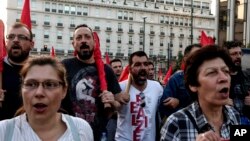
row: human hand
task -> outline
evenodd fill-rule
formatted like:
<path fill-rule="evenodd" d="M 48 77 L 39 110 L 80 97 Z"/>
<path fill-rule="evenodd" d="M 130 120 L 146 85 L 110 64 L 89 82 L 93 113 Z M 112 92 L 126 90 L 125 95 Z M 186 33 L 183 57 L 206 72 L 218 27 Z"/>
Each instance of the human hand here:
<path fill-rule="evenodd" d="M 211 130 L 200 134 L 199 133 L 196 139 L 196 141 L 221 141 L 221 139 L 219 135 L 214 132 L 214 131 Z"/>
<path fill-rule="evenodd" d="M 245 105 L 250 106 L 250 95 L 249 95 L 245 97 L 244 102 Z"/>
<path fill-rule="evenodd" d="M 4 94 L 6 91 L 7 90 L 0 89 L 0 102 L 4 101 Z"/>
<path fill-rule="evenodd" d="M 228 98 L 226 105 L 228 105 L 233 106 L 234 104 L 232 99 L 230 98 Z"/>
<path fill-rule="evenodd" d="M 2 107 L 2 103 L 4 100 L 4 94 L 6 91 L 7 90 L 0 89 L 0 109 Z"/>
<path fill-rule="evenodd" d="M 168 106 L 172 108 L 176 108 L 179 104 L 179 100 L 177 98 L 171 97 L 166 98 L 163 102 L 163 105 L 166 106 Z"/>
<path fill-rule="evenodd" d="M 127 104 L 130 100 L 130 95 L 127 93 L 120 93 L 115 95 L 115 99 L 119 102 L 123 104 Z"/>
<path fill-rule="evenodd" d="M 110 92 L 106 90 L 104 91 L 100 94 L 100 98 L 101 97 L 103 104 L 104 102 L 104 107 L 106 108 L 111 107 L 110 103 L 111 104 L 115 102 L 114 97 L 114 95 Z"/>

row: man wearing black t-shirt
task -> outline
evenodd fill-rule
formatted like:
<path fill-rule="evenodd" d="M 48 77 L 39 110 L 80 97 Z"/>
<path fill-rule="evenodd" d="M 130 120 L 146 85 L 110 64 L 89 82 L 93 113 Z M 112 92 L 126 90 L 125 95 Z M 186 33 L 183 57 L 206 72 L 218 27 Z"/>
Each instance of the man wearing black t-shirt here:
<path fill-rule="evenodd" d="M 89 122 L 93 130 L 95 141 L 99 141 L 102 132 L 107 132 L 106 126 L 109 118 L 107 114 L 108 113 L 104 108 L 104 103 L 109 103 L 114 108 L 119 108 L 120 103 L 114 100 L 114 94 L 120 93 L 121 91 L 119 84 L 114 73 L 110 67 L 105 64 L 104 69 L 106 76 L 107 88 L 109 92 L 107 93 L 102 93 L 100 89 L 100 81 L 98 75 L 97 67 L 95 61 L 93 51 L 94 53 L 95 42 L 93 36 L 92 29 L 86 25 L 83 24 L 76 27 L 74 33 L 72 45 L 77 53 L 76 57 L 68 59 L 62 61 L 66 68 L 68 76 L 69 89 L 66 97 L 61 106 L 72 115 L 83 118 Z M 102 96 L 99 95 L 102 94 Z"/>
<path fill-rule="evenodd" d="M 242 44 L 241 42 L 233 41 L 228 41 L 224 43 L 225 48 L 227 48 L 229 54 L 233 62 L 234 66 L 232 69 L 231 76 L 230 98 L 229 104 L 233 105 L 239 112 L 241 115 L 241 123 L 244 124 L 250 124 L 250 121 L 245 117 L 246 115 L 249 119 L 250 117 L 250 92 L 250 79 L 248 74 L 243 71 L 241 66 L 242 52 L 241 48 Z"/>
<path fill-rule="evenodd" d="M 2 84 L 2 90 L 0 90 L 0 97 L 4 94 L 4 98 L 2 102 L 1 100 L 2 106 L 1 108 L 0 106 L 0 120 L 7 119 L 14 117 L 14 115 L 16 111 L 22 104 L 22 100 L 20 94 L 20 90 L 21 82 L 19 73 L 23 65 L 29 57 L 29 53 L 32 49 L 34 47 L 34 43 L 32 39 L 32 33 L 26 25 L 20 23 L 16 23 L 10 28 L 9 32 L 6 37 L 6 43 L 7 55 L 4 59 L 3 61 Z"/>

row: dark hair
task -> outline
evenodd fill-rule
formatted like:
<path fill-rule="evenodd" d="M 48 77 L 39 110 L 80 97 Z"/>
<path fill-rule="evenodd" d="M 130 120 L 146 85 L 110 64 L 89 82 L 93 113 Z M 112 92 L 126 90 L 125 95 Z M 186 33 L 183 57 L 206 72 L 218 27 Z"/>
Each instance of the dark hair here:
<path fill-rule="evenodd" d="M 148 61 L 148 65 L 153 65 L 154 68 L 154 63 L 152 61 Z"/>
<path fill-rule="evenodd" d="M 184 56 L 185 55 L 189 54 L 192 49 L 192 48 L 196 47 L 201 48 L 201 45 L 199 44 L 191 44 L 193 45 L 189 45 L 185 48 L 184 52 Z"/>
<path fill-rule="evenodd" d="M 110 64 L 111 66 L 113 62 L 118 62 L 122 63 L 122 61 L 120 59 L 116 58 L 114 60 L 113 58 L 110 62 Z"/>
<path fill-rule="evenodd" d="M 130 67 L 133 63 L 132 59 L 133 59 L 134 56 L 138 56 L 141 57 L 146 56 L 147 60 L 148 58 L 147 54 L 143 51 L 137 51 L 135 52 L 134 52 L 130 55 L 129 60 L 129 65 Z"/>
<path fill-rule="evenodd" d="M 19 22 L 14 23 L 11 27 L 13 29 L 22 28 L 22 27 L 26 28 L 29 32 L 30 36 L 29 34 L 30 38 L 30 41 L 34 40 L 33 39 L 32 31 L 29 29 L 27 25 Z"/>
<path fill-rule="evenodd" d="M 200 85 L 198 81 L 199 71 L 199 67 L 206 61 L 211 60 L 217 58 L 221 58 L 230 69 L 232 68 L 233 63 L 227 51 L 224 49 L 216 45 L 210 45 L 203 47 L 195 52 L 187 58 L 186 65 L 184 72 L 185 76 L 184 74 L 186 88 L 187 88 L 191 96 L 196 100 L 198 99 L 197 94 L 191 91 L 189 87 L 190 86 L 200 86 Z"/>
<path fill-rule="evenodd" d="M 232 48 L 239 47 L 241 48 L 242 46 L 242 42 L 238 41 L 225 41 L 224 44 L 224 48 L 228 49 L 228 50 Z"/>
<path fill-rule="evenodd" d="M 79 24 L 81 25 L 77 25 L 75 28 L 74 33 L 75 35 L 75 31 L 79 28 L 84 27 L 89 28 L 92 34 L 93 37 L 93 30 L 86 24 Z M 73 34 L 73 36 L 74 36 L 74 35 Z"/>
<path fill-rule="evenodd" d="M 65 68 L 61 62 L 55 58 L 53 58 L 50 56 L 39 56 L 37 57 L 30 57 L 26 63 L 25 63 L 20 72 L 21 78 L 23 81 L 26 76 L 28 72 L 32 67 L 37 65 L 39 66 L 43 66 L 48 65 L 52 66 L 57 73 L 58 77 L 61 79 L 63 86 L 63 87 L 67 87 L 68 86 L 66 76 L 66 72 Z"/>

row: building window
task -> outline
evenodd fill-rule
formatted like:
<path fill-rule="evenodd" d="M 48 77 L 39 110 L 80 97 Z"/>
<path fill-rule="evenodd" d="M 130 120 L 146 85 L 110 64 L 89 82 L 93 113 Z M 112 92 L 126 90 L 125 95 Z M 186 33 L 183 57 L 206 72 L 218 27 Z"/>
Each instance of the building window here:
<path fill-rule="evenodd" d="M 124 11 L 124 20 L 128 20 L 128 12 L 126 11 Z"/>
<path fill-rule="evenodd" d="M 50 3 L 49 2 L 45 2 L 45 10 L 46 12 L 50 12 Z"/>
<path fill-rule="evenodd" d="M 62 31 L 58 31 L 57 34 L 57 39 L 61 40 L 62 38 Z"/>
<path fill-rule="evenodd" d="M 31 0 L 31 7 L 34 8 L 36 7 L 36 0 Z"/>
<path fill-rule="evenodd" d="M 133 40 L 132 36 L 129 36 L 129 44 L 132 45 L 133 44 Z"/>
<path fill-rule="evenodd" d="M 110 43 L 110 36 L 109 33 L 106 37 L 106 43 Z"/>
<path fill-rule="evenodd" d="M 108 44 L 106 47 L 106 52 L 109 53 L 110 51 L 110 46 Z"/>
<path fill-rule="evenodd" d="M 56 3 L 52 3 L 52 11 L 50 11 L 56 13 L 57 11 L 57 7 Z"/>
<path fill-rule="evenodd" d="M 65 14 L 69 14 L 69 9 L 70 11 L 69 5 L 65 5 L 64 8 L 64 12 Z"/>
<path fill-rule="evenodd" d="M 101 16 L 100 15 L 99 16 L 100 12 L 99 8 L 96 8 L 95 11 L 95 16 L 97 17 Z"/>
<path fill-rule="evenodd" d="M 117 53 L 119 53 L 120 55 L 121 51 L 121 47 L 119 45 L 117 48 Z"/>
<path fill-rule="evenodd" d="M 45 30 L 44 33 L 44 39 L 49 39 L 49 34 L 48 30 Z"/>
<path fill-rule="evenodd" d="M 81 6 L 77 6 L 77 15 L 82 15 L 82 7 Z"/>
<path fill-rule="evenodd" d="M 160 18 L 160 23 L 164 23 L 164 16 L 161 15 Z"/>
<path fill-rule="evenodd" d="M 140 42 L 138 43 L 141 45 L 143 45 L 143 36 L 140 36 L 139 39 Z"/>
<path fill-rule="evenodd" d="M 168 24 L 169 24 L 169 17 L 167 15 L 165 18 L 165 23 Z"/>
<path fill-rule="evenodd" d="M 128 52 L 128 56 L 129 56 L 133 53 L 133 49 L 130 47 L 129 46 Z"/>
<path fill-rule="evenodd" d="M 153 38 L 151 36 L 150 41 L 150 46 L 153 46 Z"/>
<path fill-rule="evenodd" d="M 23 5 L 23 0 L 18 0 L 17 5 L 19 6 L 17 7 L 22 7 Z"/>
<path fill-rule="evenodd" d="M 174 0 L 166 0 L 166 4 L 174 4 Z"/>
<path fill-rule="evenodd" d="M 107 17 L 110 18 L 111 18 L 111 10 L 109 9 L 107 9 Z"/>
<path fill-rule="evenodd" d="M 64 5 L 60 4 L 58 6 L 58 13 L 63 13 L 63 6 Z"/>
<path fill-rule="evenodd" d="M 76 11 L 76 7 L 75 6 L 71 6 L 70 11 L 71 11 L 71 15 L 75 15 Z"/>
<path fill-rule="evenodd" d="M 120 28 L 122 31 L 122 23 L 118 23 L 118 32 Z"/>
<path fill-rule="evenodd" d="M 86 16 L 88 15 L 88 7 L 83 7 L 83 15 Z"/>
<path fill-rule="evenodd" d="M 121 43 L 122 42 L 121 37 L 121 35 L 118 35 L 117 39 L 118 37 L 118 41 L 116 42 Z"/>
<path fill-rule="evenodd" d="M 129 20 L 133 20 L 133 12 L 129 12 Z"/>
<path fill-rule="evenodd" d="M 154 55 L 153 54 L 153 50 L 154 49 L 150 48 L 149 53 L 150 56 Z"/>
<path fill-rule="evenodd" d="M 122 11 L 118 11 L 118 19 L 122 19 Z"/>
<path fill-rule="evenodd" d="M 44 25 L 49 26 L 50 26 L 50 16 L 46 15 L 45 14 L 44 21 Z"/>
<path fill-rule="evenodd" d="M 160 39 L 160 46 L 163 46 L 163 39 Z"/>

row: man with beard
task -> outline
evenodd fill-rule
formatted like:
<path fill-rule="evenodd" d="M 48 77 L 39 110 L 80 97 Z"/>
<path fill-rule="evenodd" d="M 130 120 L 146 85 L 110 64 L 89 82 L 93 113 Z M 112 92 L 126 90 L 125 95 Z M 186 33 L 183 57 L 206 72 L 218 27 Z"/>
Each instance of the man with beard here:
<path fill-rule="evenodd" d="M 241 115 L 241 123 L 244 124 L 250 124 L 249 117 L 250 119 L 250 88 L 250 79 L 249 74 L 246 73 L 248 72 L 243 71 L 241 66 L 242 52 L 241 48 L 242 44 L 241 42 L 233 41 L 228 41 L 224 43 L 225 48 L 227 49 L 230 56 L 232 60 L 234 65 L 232 69 L 231 76 L 230 98 L 230 99 L 228 102 L 229 104 L 234 106 L 239 112 Z"/>
<path fill-rule="evenodd" d="M 14 117 L 14 115 L 17 109 L 21 106 L 22 102 L 19 92 L 20 92 L 20 86 L 21 82 L 19 73 L 23 65 L 29 57 L 29 53 L 32 49 L 34 47 L 34 43 L 32 39 L 32 33 L 26 25 L 19 23 L 14 23 L 16 24 L 12 25 L 6 37 L 6 45 L 7 55 L 4 59 L 3 63 L 2 82 L 3 86 L 0 95 L 4 94 L 4 98 L 2 102 L 2 107 L 0 107 L 0 120 L 7 119 Z"/>
<path fill-rule="evenodd" d="M 95 61 L 94 57 L 94 53 L 95 43 L 93 34 L 92 29 L 85 24 L 81 24 L 76 27 L 74 32 L 72 44 L 77 53 L 77 57 L 66 59 L 62 61 L 67 71 L 67 78 L 69 85 L 68 93 L 62 104 L 62 108 L 66 110 L 70 114 L 74 116 L 81 117 L 89 122 L 93 130 L 95 141 L 99 141 L 101 136 L 103 132 L 107 132 L 108 139 L 110 137 L 109 133 L 109 129 L 106 128 L 109 118 L 108 111 L 104 109 L 104 103 L 109 103 L 112 107 L 111 111 L 120 106 L 119 102 L 114 100 L 114 94 L 120 93 L 121 89 L 114 73 L 110 67 L 104 64 L 104 70 L 106 75 L 106 79 L 108 92 L 102 93 L 100 87 L 100 81 L 98 76 L 98 72 Z"/>
<path fill-rule="evenodd" d="M 128 95 L 125 92 L 127 88 L 125 87 L 129 87 L 128 93 L 131 100 L 126 104 L 122 105 L 118 112 L 117 130 L 116 131 L 115 140 L 122 141 L 151 141 L 155 140 L 157 127 L 156 126 L 156 113 L 161 95 L 162 97 L 163 90 L 162 86 L 156 81 L 148 80 L 148 57 L 145 52 L 141 51 L 137 51 L 132 53 L 129 59 L 129 69 L 131 80 L 131 85 L 127 80 L 120 82 L 121 89 L 124 93 L 119 94 L 116 98 L 119 99 L 123 99 L 124 96 L 124 95 Z M 124 99 L 122 103 L 125 101 Z"/>

